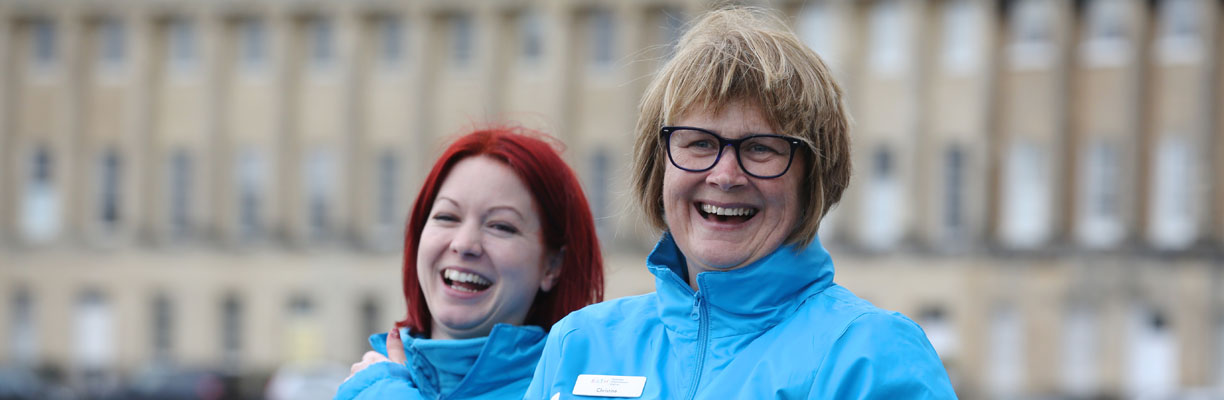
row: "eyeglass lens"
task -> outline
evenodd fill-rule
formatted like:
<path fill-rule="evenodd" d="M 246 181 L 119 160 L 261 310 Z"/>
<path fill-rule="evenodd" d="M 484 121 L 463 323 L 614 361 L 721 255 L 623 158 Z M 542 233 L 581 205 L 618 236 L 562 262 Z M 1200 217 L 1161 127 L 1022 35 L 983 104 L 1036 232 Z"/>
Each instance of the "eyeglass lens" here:
<path fill-rule="evenodd" d="M 780 137 L 770 136 L 750 136 L 744 141 L 737 143 L 736 150 L 741 167 L 750 175 L 761 177 L 773 177 L 784 173 L 788 168 L 791 158 L 792 147 L 788 141 Z M 676 129 L 671 131 L 668 141 L 670 159 L 678 168 L 694 171 L 702 171 L 713 167 L 719 158 L 722 148 L 719 138 L 711 133 L 690 129 Z"/>

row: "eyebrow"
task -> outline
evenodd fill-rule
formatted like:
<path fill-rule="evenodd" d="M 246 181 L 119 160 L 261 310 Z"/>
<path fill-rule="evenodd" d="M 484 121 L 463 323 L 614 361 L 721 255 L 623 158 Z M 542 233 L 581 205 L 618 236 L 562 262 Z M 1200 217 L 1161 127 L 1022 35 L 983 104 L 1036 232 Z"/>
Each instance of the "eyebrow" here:
<path fill-rule="evenodd" d="M 522 220 L 526 220 L 525 216 L 521 212 L 512 206 L 506 205 L 493 206 L 495 207 L 490 208 L 487 214 L 491 214 L 494 212 L 501 210 L 506 210 L 516 214 L 517 217 Z M 455 200 L 445 196 L 438 196 L 435 200 L 444 200 L 451 203 L 456 207 L 460 207 L 460 204 Z"/>

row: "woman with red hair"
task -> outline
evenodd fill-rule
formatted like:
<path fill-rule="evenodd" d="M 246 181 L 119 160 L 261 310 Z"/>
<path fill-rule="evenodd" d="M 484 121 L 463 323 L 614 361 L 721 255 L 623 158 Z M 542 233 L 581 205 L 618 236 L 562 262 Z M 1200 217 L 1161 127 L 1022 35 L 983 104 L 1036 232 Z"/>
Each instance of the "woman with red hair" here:
<path fill-rule="evenodd" d="M 544 345 L 547 329 L 568 313 L 603 299 L 602 260 L 591 211 L 575 176 L 542 134 L 520 128 L 496 128 L 475 131 L 456 140 L 434 164 L 413 207 L 404 238 L 403 287 L 408 313 L 390 333 L 371 335 L 370 342 L 376 351 L 367 352 L 338 391 L 336 399 L 368 398 L 522 398 Z"/>

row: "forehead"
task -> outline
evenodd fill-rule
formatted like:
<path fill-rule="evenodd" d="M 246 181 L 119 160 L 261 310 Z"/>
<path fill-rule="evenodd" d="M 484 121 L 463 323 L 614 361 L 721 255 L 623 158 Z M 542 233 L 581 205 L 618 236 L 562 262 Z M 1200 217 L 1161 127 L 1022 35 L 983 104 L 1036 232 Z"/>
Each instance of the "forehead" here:
<path fill-rule="evenodd" d="M 439 189 L 437 197 L 449 199 L 458 203 L 462 206 L 482 207 L 510 206 L 524 213 L 532 210 L 533 197 L 516 173 L 502 162 L 483 156 L 465 158 L 455 164 Z"/>
<path fill-rule="evenodd" d="M 695 108 L 686 112 L 675 121 L 676 125 L 693 126 L 712 130 L 722 135 L 729 135 L 736 136 L 749 133 L 774 133 L 774 129 L 759 107 L 754 103 L 743 101 L 734 101 L 720 106 L 704 106 Z"/>

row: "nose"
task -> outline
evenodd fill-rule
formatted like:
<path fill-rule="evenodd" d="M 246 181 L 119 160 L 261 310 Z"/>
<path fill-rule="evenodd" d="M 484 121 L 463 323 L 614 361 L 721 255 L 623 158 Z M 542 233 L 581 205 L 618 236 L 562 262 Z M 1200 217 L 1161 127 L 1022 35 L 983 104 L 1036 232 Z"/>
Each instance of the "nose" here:
<path fill-rule="evenodd" d="M 463 224 L 450 242 L 450 251 L 451 251 L 463 257 L 480 257 L 483 252 L 481 241 L 481 232 L 479 228 L 476 224 Z"/>
<path fill-rule="evenodd" d="M 728 191 L 743 185 L 747 184 L 747 176 L 738 164 L 738 155 L 733 147 L 729 146 L 725 146 L 720 150 L 722 153 L 717 162 L 708 172 L 706 179 L 707 183 L 724 191 Z"/>

